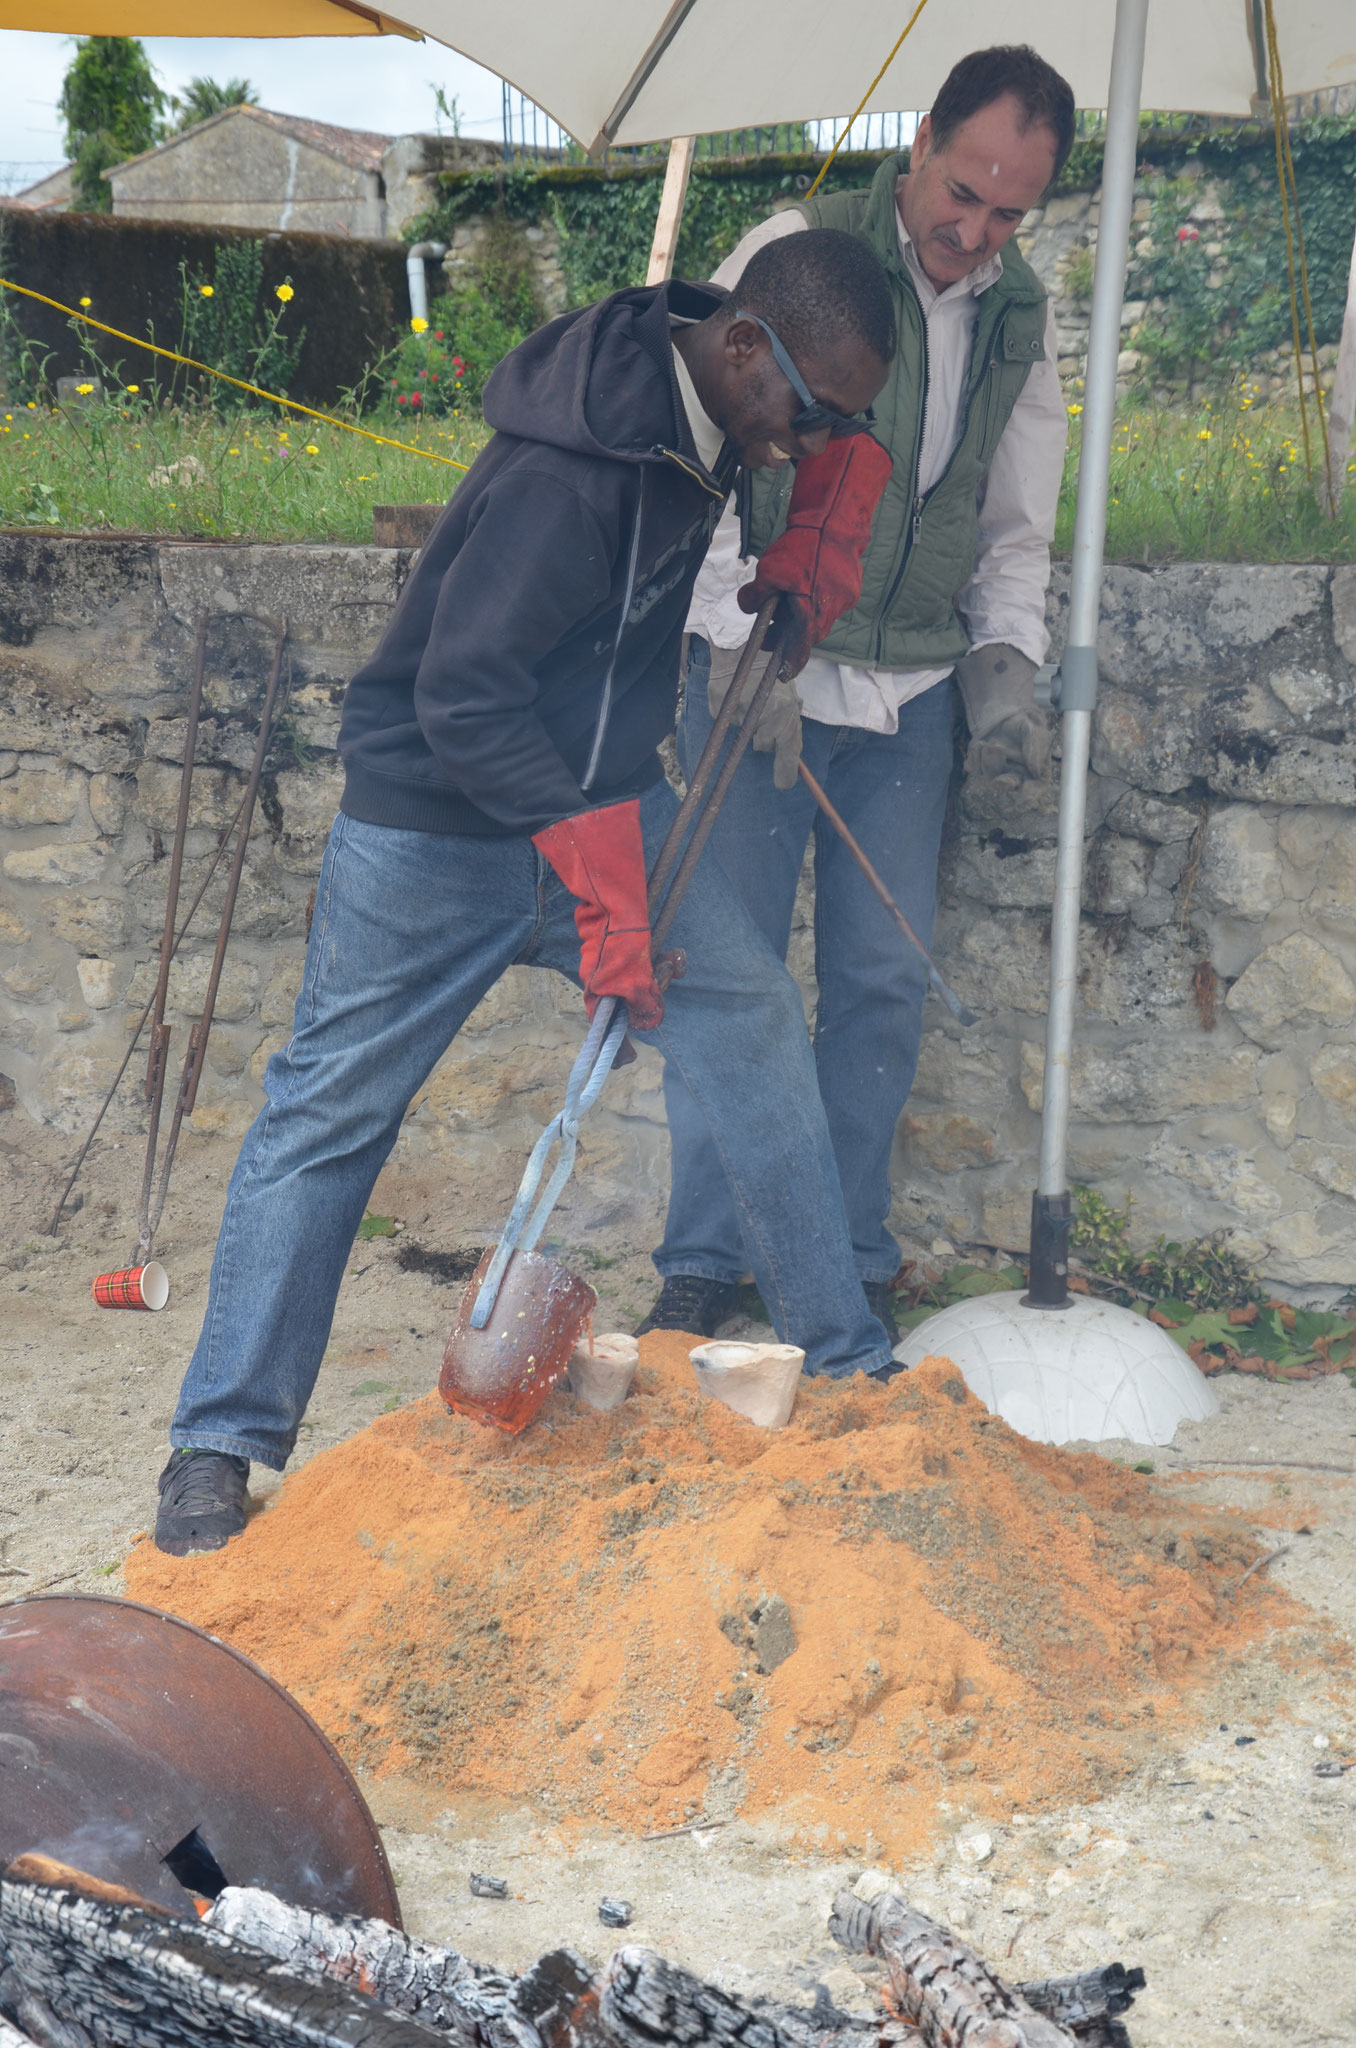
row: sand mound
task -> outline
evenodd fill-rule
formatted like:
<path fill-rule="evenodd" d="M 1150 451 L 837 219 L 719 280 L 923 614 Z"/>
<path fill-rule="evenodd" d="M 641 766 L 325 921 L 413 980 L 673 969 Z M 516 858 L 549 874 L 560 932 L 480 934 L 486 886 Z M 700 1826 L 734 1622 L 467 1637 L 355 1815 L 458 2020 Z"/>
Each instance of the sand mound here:
<path fill-rule="evenodd" d="M 860 1851 L 904 1855 L 926 1835 L 939 1800 L 1003 1809 L 1093 1794 L 1139 1760 L 1149 1725 L 1182 1707 L 1219 1653 L 1240 1646 L 1281 1609 L 1260 1575 L 1234 1590 L 1255 1548 L 1243 1526 L 1163 1499 L 1146 1480 L 1092 1456 L 1071 1456 L 1020 1438 L 973 1400 L 949 1361 L 933 1360 L 885 1388 L 806 1381 L 787 1429 L 766 1433 L 696 1394 L 684 1337 L 647 1337 L 633 1396 L 607 1416 L 554 1393 L 539 1424 L 513 1440 L 449 1415 L 432 1394 L 310 1461 L 223 1554 L 178 1562 L 142 1543 L 127 1562 L 127 1594 L 186 1616 L 251 1655 L 299 1697 L 353 1763 L 639 1830 L 734 1808 Z"/>

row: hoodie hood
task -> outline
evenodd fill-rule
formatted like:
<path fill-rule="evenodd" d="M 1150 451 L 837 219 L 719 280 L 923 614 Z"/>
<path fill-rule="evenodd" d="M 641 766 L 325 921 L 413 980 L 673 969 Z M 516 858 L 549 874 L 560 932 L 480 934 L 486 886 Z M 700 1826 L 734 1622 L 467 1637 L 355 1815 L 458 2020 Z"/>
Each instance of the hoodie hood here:
<path fill-rule="evenodd" d="M 485 420 L 496 431 L 594 458 L 647 463 L 661 459 L 664 449 L 676 449 L 695 460 L 696 452 L 673 370 L 670 318 L 700 322 L 719 309 L 729 296 L 719 288 L 674 281 L 657 287 L 631 288 L 551 322 L 534 332 L 495 368 L 485 386 L 482 403 Z"/>

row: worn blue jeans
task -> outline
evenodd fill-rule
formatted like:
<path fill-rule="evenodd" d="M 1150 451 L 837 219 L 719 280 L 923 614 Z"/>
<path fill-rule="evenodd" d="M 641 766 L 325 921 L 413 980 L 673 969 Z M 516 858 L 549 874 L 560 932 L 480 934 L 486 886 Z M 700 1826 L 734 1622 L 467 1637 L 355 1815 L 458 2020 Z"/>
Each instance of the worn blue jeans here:
<path fill-rule="evenodd" d="M 796 891 L 809 836 L 814 832 L 815 952 L 818 995 L 813 1051 L 859 1274 L 864 1281 L 890 1280 L 899 1266 L 899 1245 L 888 1228 L 891 1144 L 913 1081 L 919 1049 L 926 972 L 802 783 L 783 793 L 773 788 L 772 756 L 749 751 L 739 766 L 709 843 L 770 947 L 786 958 Z M 893 736 L 804 720 L 803 759 L 846 821 L 924 944 L 932 934 L 940 840 L 952 764 L 953 685 L 946 681 L 904 704 Z M 728 1180 L 697 1105 L 672 1065 L 664 1077 L 672 1150 L 671 1192 L 665 1235 L 654 1261 L 662 1277 L 690 1274 L 721 1281 L 736 1281 L 752 1262 Z M 710 732 L 708 644 L 693 637 L 678 737 L 679 762 L 690 775 Z"/>
<path fill-rule="evenodd" d="M 292 1037 L 265 1071 L 266 1104 L 245 1138 L 230 1184 L 211 1275 L 207 1313 L 171 1429 L 171 1443 L 236 1454 L 281 1470 L 291 1450 L 327 1344 L 339 1285 L 370 1194 L 411 1099 L 475 1006 L 511 963 L 553 968 L 577 981 L 579 950 L 571 897 L 528 839 L 438 835 L 370 826 L 339 816 L 324 859 Z M 638 1038 L 659 1048 L 705 1125 L 744 1242 L 780 1337 L 805 1349 L 807 1370 L 841 1378 L 890 1363 L 886 1332 L 869 1312 L 856 1274 L 798 990 L 746 913 L 717 861 L 699 862 L 669 939 L 687 952 L 687 974 L 670 988 L 662 1026 Z M 647 855 L 652 863 L 677 805 L 662 782 L 641 799 Z"/>

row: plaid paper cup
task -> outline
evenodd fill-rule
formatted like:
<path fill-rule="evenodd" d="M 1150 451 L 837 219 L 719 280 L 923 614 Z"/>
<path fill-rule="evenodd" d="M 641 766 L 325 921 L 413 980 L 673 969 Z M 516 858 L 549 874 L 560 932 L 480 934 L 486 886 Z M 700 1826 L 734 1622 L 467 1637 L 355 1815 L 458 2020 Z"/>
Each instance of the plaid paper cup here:
<path fill-rule="evenodd" d="M 93 1298 L 98 1306 L 111 1308 L 157 1311 L 164 1308 L 169 1298 L 169 1281 L 165 1269 L 156 1261 L 138 1267 L 106 1273 L 96 1277 L 92 1284 Z"/>

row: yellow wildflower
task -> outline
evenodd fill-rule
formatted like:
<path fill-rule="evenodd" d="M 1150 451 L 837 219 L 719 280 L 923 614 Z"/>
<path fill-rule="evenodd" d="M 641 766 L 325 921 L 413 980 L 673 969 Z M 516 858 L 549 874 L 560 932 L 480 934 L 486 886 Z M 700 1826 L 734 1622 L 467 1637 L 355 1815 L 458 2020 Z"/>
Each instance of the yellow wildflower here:
<path fill-rule="evenodd" d="M 294 295 L 292 286 L 285 282 L 276 288 L 275 296 L 284 304 L 290 302 Z"/>
<path fill-rule="evenodd" d="M 227 449 L 228 455 L 239 455 L 239 449 L 235 447 L 232 447 Z"/>
<path fill-rule="evenodd" d="M 305 452 L 310 455 L 314 455 L 320 453 L 317 444 L 311 443 L 305 444 Z"/>
<path fill-rule="evenodd" d="M 1068 405 L 1066 409 L 1070 416 L 1076 416 L 1080 415 L 1083 409 L 1081 404 L 1074 403 Z"/>
<path fill-rule="evenodd" d="M 210 285 L 204 284 L 199 287 L 200 293 L 204 298 L 209 298 L 214 295 L 214 287 Z"/>
<path fill-rule="evenodd" d="M 429 322 L 421 316 L 412 316 L 410 323 L 411 331 L 417 335 L 424 333 L 428 329 Z"/>
<path fill-rule="evenodd" d="M 139 384 L 133 383 L 125 387 L 128 393 L 135 394 L 139 392 Z"/>
<path fill-rule="evenodd" d="M 94 389 L 93 383 L 89 382 L 85 382 L 76 386 L 77 395 L 84 396 L 90 395 Z"/>
<path fill-rule="evenodd" d="M 1207 441 L 1212 438 L 1210 429 L 1203 429 L 1198 432 L 1197 439 L 1201 441 Z"/>
<path fill-rule="evenodd" d="M 82 309 L 86 309 L 90 307 L 92 303 L 92 299 L 88 296 L 82 296 L 79 301 L 79 304 Z"/>

